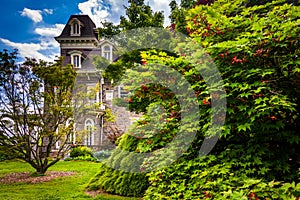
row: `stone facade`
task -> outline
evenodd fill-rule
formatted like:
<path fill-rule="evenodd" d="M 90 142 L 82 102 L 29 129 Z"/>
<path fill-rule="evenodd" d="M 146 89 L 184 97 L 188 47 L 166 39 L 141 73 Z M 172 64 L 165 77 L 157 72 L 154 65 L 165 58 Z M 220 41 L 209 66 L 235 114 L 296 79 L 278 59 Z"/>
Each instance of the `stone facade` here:
<path fill-rule="evenodd" d="M 82 132 L 80 140 L 78 135 L 76 135 L 72 138 L 74 143 L 81 141 L 80 143 L 92 148 L 94 150 L 100 150 L 112 148 L 112 144 L 108 138 L 112 130 L 111 126 L 114 126 L 119 131 L 123 133 L 129 126 L 131 119 L 130 113 L 123 108 L 112 106 L 112 100 L 116 97 L 121 97 L 121 87 L 118 86 L 113 88 L 110 81 L 103 78 L 101 74 L 101 71 L 96 69 L 92 62 L 92 55 L 96 55 L 104 57 L 112 62 L 117 58 L 114 54 L 115 46 L 108 41 L 98 37 L 95 24 L 88 15 L 71 15 L 60 36 L 54 38 L 60 45 L 60 52 L 64 59 L 64 64 L 72 64 L 77 71 L 76 86 L 80 86 L 80 91 L 83 92 L 88 93 L 89 89 L 96 88 L 96 85 L 101 85 L 94 98 L 89 99 L 87 103 L 101 103 L 101 110 L 90 110 L 81 114 L 82 113 L 75 113 L 75 129 L 77 133 Z M 116 115 L 116 121 L 113 123 L 105 124 L 103 118 L 103 112 L 108 106 L 112 110 L 114 115 Z M 101 68 L 102 66 L 97 66 Z"/>

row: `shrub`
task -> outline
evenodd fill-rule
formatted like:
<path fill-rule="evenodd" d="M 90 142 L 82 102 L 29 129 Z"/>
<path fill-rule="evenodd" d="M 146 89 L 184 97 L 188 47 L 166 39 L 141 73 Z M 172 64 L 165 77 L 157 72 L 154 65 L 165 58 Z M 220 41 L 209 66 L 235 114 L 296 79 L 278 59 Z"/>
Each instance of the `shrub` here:
<path fill-rule="evenodd" d="M 75 158 L 80 156 L 93 157 L 93 153 L 91 149 L 87 147 L 83 146 L 78 146 L 80 147 L 74 147 L 70 152 L 70 156 L 71 158 Z"/>
<path fill-rule="evenodd" d="M 101 150 L 103 151 L 94 152 L 93 157 L 97 159 L 98 161 L 102 161 L 110 157 L 111 153 L 111 151 Z"/>
<path fill-rule="evenodd" d="M 97 162 L 97 159 L 93 157 L 89 156 L 77 156 L 79 157 L 70 158 L 72 157 L 65 158 L 64 161 L 78 161 L 76 160 L 83 161 L 88 161 Z"/>
<path fill-rule="evenodd" d="M 0 146 L 0 161 L 9 160 L 16 158 L 20 156 L 18 153 L 10 151 L 9 149 L 4 147 L 5 146 Z"/>
<path fill-rule="evenodd" d="M 228 149 L 217 156 L 212 155 L 187 161 L 188 160 L 182 159 L 165 169 L 150 173 L 149 176 L 150 185 L 145 194 L 145 199 L 203 199 L 207 198 L 212 199 L 296 199 L 300 194 L 300 183 L 297 184 L 294 182 L 289 183 L 272 180 L 272 181 L 262 178 L 258 178 L 257 174 L 266 175 L 271 170 L 264 165 L 268 164 L 251 157 L 247 154 L 240 156 L 240 162 L 232 157 L 234 153 L 239 152 L 239 150 Z M 255 169 L 262 169 L 259 171 Z"/>
<path fill-rule="evenodd" d="M 100 170 L 97 175 L 93 178 L 91 180 L 88 185 L 88 189 L 91 190 L 101 190 L 105 191 L 109 193 L 125 196 L 142 197 L 145 191 L 148 187 L 148 181 L 145 177 L 145 174 L 129 173 L 128 173 L 110 168 L 103 164 L 101 164 L 100 169 Z"/>
<path fill-rule="evenodd" d="M 225 0 L 220 0 L 209 6 L 197 6 L 187 12 L 188 27 L 191 37 L 195 40 L 190 45 L 200 44 L 211 57 L 221 73 L 226 91 L 227 109 L 225 126 L 216 145 L 210 155 L 200 158 L 195 158 L 191 154 L 183 158 L 169 167 L 149 174 L 150 186 L 146 192 L 144 199 L 295 199 L 300 196 L 299 171 L 299 123 L 300 89 L 299 74 L 300 70 L 299 53 L 299 17 L 300 7 L 291 5 L 282 0 L 270 1 L 262 5 L 245 7 L 251 0 L 239 0 L 229 3 Z M 210 118 L 209 112 L 211 108 L 207 102 L 220 97 L 212 94 L 205 99 L 208 89 L 203 79 L 196 80 L 199 76 L 192 67 L 181 61 L 186 58 L 192 63 L 200 63 L 205 61 L 198 59 L 196 54 L 188 55 L 176 59 L 152 57 L 156 61 L 160 59 L 162 64 L 166 63 L 170 66 L 177 66 L 191 82 L 196 91 L 202 115 L 199 124 L 199 139 L 206 132 Z M 196 153 L 202 141 L 194 141 L 193 149 Z M 189 46 L 185 44 L 180 47 L 182 52 Z M 150 57 L 144 57 L 147 61 L 152 62 Z M 207 59 L 208 63 L 213 62 Z"/>
<path fill-rule="evenodd" d="M 90 190 L 102 190 L 109 193 L 125 196 L 142 197 L 144 193 L 148 186 L 148 180 L 145 173 L 132 173 L 116 170 L 122 165 L 123 169 L 126 169 L 127 171 L 139 169 L 139 162 L 129 158 L 128 154 L 121 151 L 121 148 L 129 151 L 133 151 L 136 147 L 137 143 L 137 138 L 133 137 L 126 134 L 121 136 L 118 140 L 119 146 L 111 152 L 111 156 L 110 156 L 101 164 L 100 169 L 96 176 L 92 178 L 87 187 Z M 106 164 L 113 167 L 113 168 L 108 167 Z M 127 144 L 131 144 L 131 146 L 127 146 Z"/>

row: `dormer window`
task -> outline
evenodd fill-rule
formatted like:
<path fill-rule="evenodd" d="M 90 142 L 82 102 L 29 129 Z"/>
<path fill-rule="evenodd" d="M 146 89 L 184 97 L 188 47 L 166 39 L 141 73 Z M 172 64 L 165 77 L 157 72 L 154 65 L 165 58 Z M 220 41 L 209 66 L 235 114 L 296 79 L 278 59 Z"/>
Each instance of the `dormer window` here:
<path fill-rule="evenodd" d="M 110 61 L 112 61 L 112 46 L 108 45 L 106 45 L 102 47 L 102 56 Z"/>
<path fill-rule="evenodd" d="M 81 68 L 82 57 L 82 53 L 79 51 L 72 51 L 71 53 L 70 51 L 71 57 L 71 63 L 74 67 L 75 68 Z"/>
<path fill-rule="evenodd" d="M 73 35 L 78 34 L 79 35 L 80 34 L 79 29 L 79 25 L 76 21 L 73 25 Z"/>
<path fill-rule="evenodd" d="M 71 30 L 70 35 L 73 36 L 80 36 L 81 34 L 81 27 L 83 26 L 78 19 L 74 18 L 70 23 L 69 26 L 70 24 Z"/>

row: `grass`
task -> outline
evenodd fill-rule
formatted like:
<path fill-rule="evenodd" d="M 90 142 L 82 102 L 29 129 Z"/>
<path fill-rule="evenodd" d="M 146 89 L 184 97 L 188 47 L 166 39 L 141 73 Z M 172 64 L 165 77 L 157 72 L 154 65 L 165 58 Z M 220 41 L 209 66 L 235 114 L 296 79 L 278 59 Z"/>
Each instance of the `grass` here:
<path fill-rule="evenodd" d="M 137 198 L 124 197 L 116 196 L 117 195 L 102 194 L 98 195 L 94 198 L 84 193 L 86 185 L 91 178 L 96 174 L 99 169 L 99 163 L 83 161 L 60 161 L 49 169 L 48 171 L 73 171 L 78 173 L 73 176 L 63 177 L 55 179 L 51 181 L 47 182 L 32 184 L 25 183 L 3 184 L 0 183 L 0 199 L 13 200 L 23 199 L 26 200 L 57 200 L 74 199 L 78 200 L 83 199 L 111 200 L 129 200 L 133 199 L 137 200 Z M 21 161 L 14 160 L 12 161 L 4 161 L 0 162 L 0 178 L 9 173 L 24 172 L 34 172 L 34 170 L 30 165 L 26 163 Z"/>

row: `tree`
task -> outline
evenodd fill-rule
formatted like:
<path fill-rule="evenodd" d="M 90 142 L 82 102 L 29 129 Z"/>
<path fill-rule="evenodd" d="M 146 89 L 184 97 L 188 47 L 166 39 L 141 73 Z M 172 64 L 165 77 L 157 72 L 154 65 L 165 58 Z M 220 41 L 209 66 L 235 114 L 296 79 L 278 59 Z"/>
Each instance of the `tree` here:
<path fill-rule="evenodd" d="M 144 57 L 150 63 L 154 61 L 176 66 L 191 83 L 199 102 L 201 117 L 199 124 L 199 139 L 183 157 L 167 168 L 153 172 L 149 174 L 150 186 L 146 192 L 145 199 L 167 198 L 174 199 L 201 199 L 205 198 L 218 199 L 296 199 L 300 196 L 299 171 L 300 166 L 298 146 L 300 141 L 299 128 L 299 104 L 300 87 L 299 76 L 300 69 L 299 54 L 299 15 L 300 7 L 282 0 L 272 1 L 258 1 L 242 0 L 231 2 L 220 0 L 209 6 L 197 6 L 187 11 L 185 17 L 188 30 L 193 41 L 189 47 L 201 45 L 213 59 L 221 74 L 226 87 L 227 110 L 225 126 L 215 147 L 209 155 L 199 158 L 197 146 L 200 144 L 210 122 L 210 103 L 216 96 L 207 94 L 208 87 L 204 81 L 192 67 L 202 62 L 196 54 L 191 55 L 185 52 L 187 44 L 178 46 L 178 50 L 183 56 L 179 59 L 163 56 L 159 58 L 152 56 Z M 183 61 L 188 59 L 188 63 Z"/>
<path fill-rule="evenodd" d="M 123 30 L 128 30 L 137 28 L 142 27 L 163 27 L 163 23 L 164 17 L 162 12 L 154 12 L 152 11 L 150 6 L 144 4 L 144 0 L 130 0 L 128 1 L 129 5 L 128 7 L 124 6 L 128 19 L 124 16 L 120 16 L 120 28 Z"/>
<path fill-rule="evenodd" d="M 123 6 L 126 12 L 126 16 L 120 16 L 120 25 L 115 25 L 110 22 L 106 22 L 102 23 L 103 27 L 98 29 L 98 37 L 108 39 L 120 46 L 125 47 L 127 44 L 127 38 L 133 35 L 126 35 L 126 31 L 139 28 L 148 27 L 158 27 L 163 28 L 164 16 L 162 12 L 153 12 L 150 6 L 144 4 L 144 0 L 129 0 L 128 2 L 129 6 Z M 130 68 L 134 66 L 134 63 L 142 63 L 140 55 L 140 50 L 136 50 L 128 52 L 125 54 L 122 53 L 122 49 L 118 49 L 117 55 L 121 56 L 114 62 L 108 65 L 108 64 L 102 57 L 96 56 L 92 59 L 98 64 L 94 66 L 108 66 L 105 73 L 105 78 L 113 79 L 116 84 L 119 79 L 124 74 L 125 70 Z M 147 41 L 150 38 L 140 38 L 136 39 L 137 44 L 138 43 Z M 125 31 L 125 35 L 121 33 Z M 135 45 L 132 43 L 131 47 Z M 118 37 L 119 34 L 122 37 Z"/>
<path fill-rule="evenodd" d="M 98 38 L 100 39 L 104 38 L 108 39 L 106 38 L 111 38 L 112 36 L 117 34 L 120 33 L 121 30 L 119 25 L 115 25 L 111 22 L 110 22 L 104 21 L 106 22 L 102 22 L 102 26 L 104 26 L 97 29 L 98 34 Z"/>
<path fill-rule="evenodd" d="M 178 31 L 184 34 L 189 35 L 189 33 L 187 29 L 187 22 L 185 18 L 188 10 L 198 5 L 209 5 L 215 1 L 213 0 L 181 0 L 180 4 L 179 6 L 175 0 L 172 0 L 169 5 L 171 9 L 171 13 L 169 17 L 171 21 L 170 29 Z"/>
<path fill-rule="evenodd" d="M 17 55 L 17 51 L 9 53 L 5 51 L 0 53 L 0 63 L 1 67 L 0 72 L 0 105 L 0 145 L 5 147 L 8 151 L 17 153 L 18 157 L 31 165 L 36 170 L 36 174 L 44 174 L 47 169 L 59 161 L 68 151 L 70 147 L 71 137 L 73 133 L 73 123 L 70 121 L 73 116 L 73 109 L 71 104 L 72 90 L 74 83 L 76 74 L 71 65 L 62 66 L 62 59 L 57 60 L 54 64 L 28 59 L 22 64 L 16 64 Z M 59 142 L 59 147 L 56 152 L 52 152 L 54 146 Z"/>

